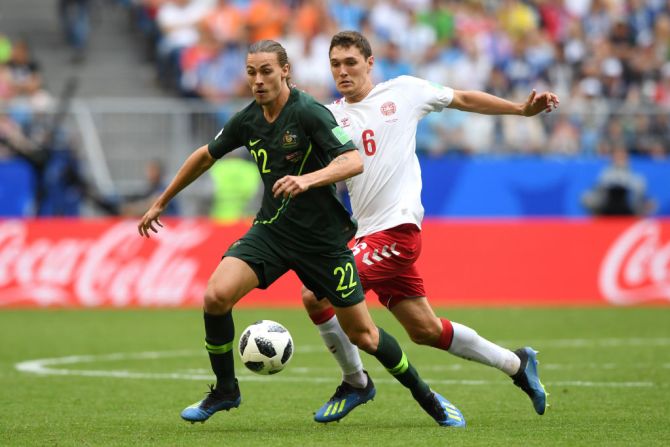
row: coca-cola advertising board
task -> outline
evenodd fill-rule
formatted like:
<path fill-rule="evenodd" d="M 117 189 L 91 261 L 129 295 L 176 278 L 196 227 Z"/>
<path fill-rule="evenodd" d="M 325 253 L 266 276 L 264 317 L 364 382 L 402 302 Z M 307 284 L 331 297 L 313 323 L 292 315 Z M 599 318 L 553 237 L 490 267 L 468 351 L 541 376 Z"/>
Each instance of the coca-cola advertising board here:
<path fill-rule="evenodd" d="M 530 305 L 605 305 L 670 304 L 670 220 L 561 220 L 427 220 L 423 228 L 423 252 L 418 263 L 431 301 L 435 306 Z M 0 220 L 0 307 L 136 307 L 201 306 L 206 282 L 228 246 L 245 232 L 249 224 L 219 225 L 205 219 L 166 219 L 164 228 L 150 239 L 140 238 L 135 221 L 110 219 L 91 220 L 46 219 L 42 220 Z M 291 271 L 266 290 L 255 290 L 240 302 L 240 306 L 300 306 L 300 283 Z M 368 303 L 375 303 L 374 294 L 370 291 Z"/>

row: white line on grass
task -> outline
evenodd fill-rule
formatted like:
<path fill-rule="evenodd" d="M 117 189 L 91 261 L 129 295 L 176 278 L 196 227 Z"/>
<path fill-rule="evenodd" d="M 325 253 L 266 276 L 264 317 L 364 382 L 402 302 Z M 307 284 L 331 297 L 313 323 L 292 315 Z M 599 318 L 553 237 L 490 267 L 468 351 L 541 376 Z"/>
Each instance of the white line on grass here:
<path fill-rule="evenodd" d="M 107 377 L 129 379 L 174 380 L 200 380 L 205 381 L 212 380 L 212 374 L 199 370 L 188 370 L 183 372 L 157 373 L 136 372 L 125 370 L 88 370 L 55 368 L 53 366 L 108 362 L 124 360 L 154 360 L 158 359 L 202 356 L 202 352 L 189 350 L 159 352 L 155 351 L 134 353 L 116 353 L 101 355 L 79 355 L 56 358 L 39 359 L 29 360 L 15 364 L 15 368 L 21 372 L 44 375 L 99 377 Z M 320 377 L 314 375 L 322 368 L 294 367 L 290 369 L 294 375 L 285 374 L 271 377 L 256 375 L 241 369 L 240 376 L 246 381 L 266 381 L 326 383 L 334 381 L 332 377 Z M 611 381 L 599 382 L 591 381 L 557 381 L 546 383 L 554 386 L 609 387 L 627 388 L 634 387 L 654 387 L 656 383 L 649 381 L 617 382 Z M 431 379 L 430 383 L 449 385 L 481 385 L 508 384 L 508 381 L 445 379 Z M 392 378 L 376 378 L 375 381 L 381 383 L 396 383 Z M 448 367 L 444 369 L 461 369 Z"/>

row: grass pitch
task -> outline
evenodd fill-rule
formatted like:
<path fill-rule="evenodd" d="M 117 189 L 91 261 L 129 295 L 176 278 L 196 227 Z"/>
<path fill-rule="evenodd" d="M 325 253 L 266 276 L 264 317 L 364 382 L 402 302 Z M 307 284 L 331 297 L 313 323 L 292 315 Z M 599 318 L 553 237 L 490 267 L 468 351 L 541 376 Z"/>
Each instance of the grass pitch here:
<path fill-rule="evenodd" d="M 203 344 L 202 314 L 196 310 L 0 311 L 0 446 L 138 445 L 201 446 L 299 446 L 578 445 L 670 445 L 670 308 L 589 309 L 442 309 L 439 314 L 475 328 L 481 335 L 512 349 L 528 344 L 539 350 L 541 377 L 551 395 L 549 412 L 541 417 L 534 413 L 529 399 L 499 371 L 454 357 L 439 350 L 413 345 L 386 310 L 373 310 L 375 321 L 397 337 L 425 380 L 462 410 L 469 426 L 463 430 L 438 427 L 414 402 L 407 391 L 392 379 L 373 358 L 363 353 L 364 362 L 379 390 L 374 401 L 355 410 L 341 422 L 324 425 L 313 422 L 312 413 L 330 396 L 341 379 L 337 369 L 305 314 L 300 310 L 235 310 L 237 334 L 248 324 L 261 318 L 277 320 L 290 329 L 297 349 L 287 369 L 272 378 L 253 375 L 236 362 L 243 400 L 239 409 L 216 414 L 204 424 L 187 424 L 178 417 L 182 408 L 200 399 L 213 379 Z"/>

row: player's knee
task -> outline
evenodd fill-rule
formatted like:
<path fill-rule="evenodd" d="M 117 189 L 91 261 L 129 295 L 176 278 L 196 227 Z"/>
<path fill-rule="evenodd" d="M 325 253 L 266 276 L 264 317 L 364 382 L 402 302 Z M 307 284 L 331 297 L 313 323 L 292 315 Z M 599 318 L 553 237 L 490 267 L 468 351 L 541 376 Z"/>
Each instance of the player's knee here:
<path fill-rule="evenodd" d="M 374 354 L 377 350 L 378 344 L 378 340 L 376 340 L 373 331 L 368 329 L 363 330 L 358 330 L 347 333 L 347 335 L 352 344 L 353 344 L 363 351 L 370 354 Z"/>
<path fill-rule="evenodd" d="M 205 291 L 204 300 L 204 311 L 211 314 L 220 315 L 228 313 L 232 310 L 234 302 L 224 291 L 218 290 L 210 284 Z"/>
<path fill-rule="evenodd" d="M 320 300 L 317 299 L 315 294 L 303 286 L 302 291 L 302 296 L 303 304 L 310 318 L 314 324 L 319 325 L 331 320 L 336 315 L 328 300 L 324 299 Z"/>
<path fill-rule="evenodd" d="M 442 331 L 442 327 L 438 318 L 436 321 L 429 324 L 422 324 L 414 325 L 410 327 L 406 327 L 408 334 L 413 342 L 420 345 L 428 345 L 432 346 L 440 338 Z"/>
<path fill-rule="evenodd" d="M 309 314 L 320 311 L 321 306 L 314 293 L 310 290 L 304 286 L 303 286 L 301 292 L 303 305 Z"/>

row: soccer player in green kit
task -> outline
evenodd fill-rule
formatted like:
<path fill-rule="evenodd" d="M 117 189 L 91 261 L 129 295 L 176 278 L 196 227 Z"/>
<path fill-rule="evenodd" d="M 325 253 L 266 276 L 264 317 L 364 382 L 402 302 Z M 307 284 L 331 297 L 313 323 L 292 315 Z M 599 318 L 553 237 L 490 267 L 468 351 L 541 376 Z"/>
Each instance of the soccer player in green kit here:
<path fill-rule="evenodd" d="M 327 109 L 305 93 L 289 86 L 289 62 L 284 48 L 276 42 L 265 40 L 252 44 L 248 51 L 246 69 L 248 82 L 255 100 L 234 116 L 210 143 L 195 150 L 186 160 L 164 192 L 144 215 L 137 227 L 141 235 L 148 238 L 162 227 L 159 217 L 174 196 L 211 167 L 217 159 L 240 146 L 246 146 L 256 160 L 265 188 L 261 207 L 252 226 L 242 238 L 232 244 L 210 278 L 204 297 L 205 340 L 216 382 L 205 398 L 181 411 L 182 418 L 191 422 L 203 422 L 219 411 L 239 407 L 241 396 L 234 370 L 233 348 L 234 330 L 232 311 L 235 303 L 256 287 L 264 289 L 289 270 L 293 270 L 305 285 L 330 301 L 345 333 L 358 348 L 374 356 L 403 385 L 408 388 L 421 407 L 441 426 L 465 426 L 465 421 L 459 410 L 422 380 L 394 338 L 375 325 L 368 311 L 353 255 L 347 244 L 356 231 L 356 224 L 336 197 L 334 183 L 363 172 L 363 163 L 355 146 Z"/>

